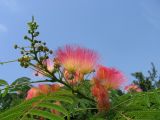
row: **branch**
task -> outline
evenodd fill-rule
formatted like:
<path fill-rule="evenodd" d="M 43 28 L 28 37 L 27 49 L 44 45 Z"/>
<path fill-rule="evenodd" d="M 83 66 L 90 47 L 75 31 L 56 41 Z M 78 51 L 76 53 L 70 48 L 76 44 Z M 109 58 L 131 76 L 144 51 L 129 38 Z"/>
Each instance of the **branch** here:
<path fill-rule="evenodd" d="M 3 62 L 0 62 L 1 65 L 10 63 L 15 62 L 19 61 L 18 60 L 17 58 L 16 60 L 12 60 Z"/>

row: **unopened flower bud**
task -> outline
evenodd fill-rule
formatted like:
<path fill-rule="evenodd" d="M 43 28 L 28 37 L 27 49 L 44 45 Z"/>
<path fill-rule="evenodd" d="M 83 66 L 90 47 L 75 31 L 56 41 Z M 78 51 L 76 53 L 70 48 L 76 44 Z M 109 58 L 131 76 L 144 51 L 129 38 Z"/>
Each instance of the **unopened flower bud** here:
<path fill-rule="evenodd" d="M 24 36 L 25 41 L 27 39 L 29 38 L 26 36 Z"/>
<path fill-rule="evenodd" d="M 53 54 L 53 51 L 51 50 L 48 52 L 51 54 Z"/>
<path fill-rule="evenodd" d="M 24 51 L 21 51 L 21 54 L 24 54 Z"/>
<path fill-rule="evenodd" d="M 16 45 L 14 45 L 14 48 L 17 49 L 19 47 Z"/>

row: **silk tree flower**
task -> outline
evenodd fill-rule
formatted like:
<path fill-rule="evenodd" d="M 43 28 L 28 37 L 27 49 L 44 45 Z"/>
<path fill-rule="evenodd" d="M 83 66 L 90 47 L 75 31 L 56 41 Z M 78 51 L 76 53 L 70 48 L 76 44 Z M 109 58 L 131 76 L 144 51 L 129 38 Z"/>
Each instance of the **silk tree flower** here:
<path fill-rule="evenodd" d="M 47 94 L 51 92 L 51 88 L 50 85 L 46 84 L 40 84 L 38 87 L 43 94 Z"/>
<path fill-rule="evenodd" d="M 27 100 L 28 100 L 43 94 L 49 94 L 49 93 L 58 91 L 60 88 L 61 87 L 60 84 L 51 84 L 53 85 L 45 84 L 40 84 L 42 85 L 38 85 L 38 87 L 34 87 L 30 89 L 27 93 L 26 101 Z"/>
<path fill-rule="evenodd" d="M 27 93 L 26 101 L 27 100 L 29 100 L 40 95 L 44 94 L 48 94 L 52 92 L 55 92 L 59 90 L 61 86 L 60 84 L 54 84 L 50 85 L 46 84 L 42 84 L 37 87 L 34 87 L 30 89 Z M 50 109 L 51 113 L 58 115 L 60 115 L 60 112 L 57 111 L 53 109 Z M 58 101 L 57 101 L 52 104 L 60 105 L 62 104 Z M 42 117 L 38 118 L 41 120 L 44 120 L 44 118 Z M 41 108 L 42 110 L 44 109 L 42 108 Z"/>
<path fill-rule="evenodd" d="M 84 75 L 82 73 L 78 72 L 70 73 L 69 71 L 65 70 L 64 71 L 64 77 L 67 82 L 72 85 L 76 85 L 82 81 L 84 77 Z"/>
<path fill-rule="evenodd" d="M 47 59 L 43 61 L 43 63 L 46 67 L 48 71 L 52 73 L 54 69 L 54 65 L 53 60 L 49 59 Z"/>
<path fill-rule="evenodd" d="M 133 92 L 142 92 L 142 91 L 141 87 L 140 89 L 138 85 L 134 84 L 131 84 L 125 87 L 125 91 L 132 93 Z"/>
<path fill-rule="evenodd" d="M 122 73 L 119 71 L 113 68 L 110 68 L 99 65 L 97 70 L 96 73 L 96 74 L 91 81 L 92 85 L 91 89 L 92 95 L 96 98 L 97 104 L 97 108 L 98 106 L 99 111 L 108 110 L 110 106 L 109 99 L 108 91 L 111 89 L 118 89 L 125 80 L 125 79 Z"/>
<path fill-rule="evenodd" d="M 114 68 L 110 68 L 103 66 L 99 65 L 98 70 L 97 68 L 96 74 L 93 80 L 93 83 L 97 84 L 98 83 L 103 86 L 106 90 L 113 89 L 118 89 L 122 84 L 123 83 L 127 80 L 126 79 L 122 73 L 116 69 Z"/>
<path fill-rule="evenodd" d="M 102 86 L 99 84 L 97 84 L 91 87 L 91 91 L 92 95 L 96 98 L 97 103 L 97 107 L 99 111 L 102 111 L 109 110 L 110 106 L 109 99 L 108 91 L 106 91 L 106 89 Z"/>
<path fill-rule="evenodd" d="M 51 89 L 51 92 L 55 92 L 59 90 L 59 89 L 65 85 L 58 83 L 57 83 L 55 84 L 50 85 Z"/>
<path fill-rule="evenodd" d="M 30 89 L 27 93 L 26 101 L 27 100 L 28 100 L 38 96 L 41 94 L 41 90 L 38 88 L 34 87 Z"/>
<path fill-rule="evenodd" d="M 80 47 L 78 46 L 74 46 L 66 45 L 65 47 L 61 48 L 58 49 L 56 53 L 56 57 L 60 62 L 61 64 L 64 68 L 65 69 L 70 72 L 75 72 L 77 71 L 83 74 L 87 74 L 93 71 L 94 70 L 97 63 L 98 57 L 97 53 L 89 49 Z"/>
<path fill-rule="evenodd" d="M 47 60 L 43 60 L 42 64 L 46 67 L 48 71 L 52 73 L 54 69 L 54 63 L 52 59 L 45 59 Z M 43 67 L 37 64 L 36 67 L 37 65 L 35 75 L 41 77 L 45 76 L 46 74 L 47 76 L 47 73 Z"/>

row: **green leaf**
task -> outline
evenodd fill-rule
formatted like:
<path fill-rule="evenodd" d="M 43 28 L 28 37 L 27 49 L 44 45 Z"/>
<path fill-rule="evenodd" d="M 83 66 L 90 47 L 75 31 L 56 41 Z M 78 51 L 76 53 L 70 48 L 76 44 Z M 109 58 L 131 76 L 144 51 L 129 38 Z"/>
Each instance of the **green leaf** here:
<path fill-rule="evenodd" d="M 160 115 L 160 110 L 145 110 L 141 111 L 134 111 L 130 112 L 130 111 L 125 114 L 128 116 L 134 117 L 134 119 L 139 119 L 144 120 L 148 119 L 146 120 L 159 120 L 160 118 L 159 113 Z"/>
<path fill-rule="evenodd" d="M 50 119 L 51 120 L 65 120 L 61 117 L 48 112 L 40 110 L 32 110 L 31 109 L 30 114 L 39 116 Z M 21 118 L 20 120 L 22 120 Z"/>
<path fill-rule="evenodd" d="M 5 97 L 7 95 L 9 88 L 9 86 L 5 86 L 7 87 L 5 88 L 3 93 L 2 96 L 3 97 Z"/>
<path fill-rule="evenodd" d="M 6 116 L 1 117 L 1 120 L 10 120 L 12 117 L 12 120 L 16 120 L 18 114 L 19 116 L 20 112 L 14 112 L 13 114 L 9 114 Z"/>
<path fill-rule="evenodd" d="M 4 80 L 0 79 L 0 86 L 4 86 L 9 84 Z"/>
<path fill-rule="evenodd" d="M 55 103 L 42 103 L 37 106 L 39 107 L 51 109 L 53 109 L 62 113 L 66 116 L 69 114 L 66 109 L 65 110 L 62 106 L 54 104 Z"/>
<path fill-rule="evenodd" d="M 54 95 L 54 98 L 53 96 L 49 96 L 45 99 L 48 100 L 52 100 L 66 102 L 72 104 L 73 103 L 73 99 L 71 97 L 67 96 Z"/>
<path fill-rule="evenodd" d="M 37 117 L 40 116 L 47 118 L 51 120 L 63 120 L 64 118 L 64 116 L 68 116 L 69 114 L 69 112 L 63 107 L 63 103 L 62 105 L 58 105 L 54 104 L 53 103 L 57 101 L 61 101 L 65 103 L 73 103 L 72 96 L 68 96 L 68 92 L 66 90 L 66 96 L 65 93 L 61 94 L 60 93 L 55 95 L 54 94 L 44 95 L 39 96 L 34 98 L 30 100 L 25 101 L 20 104 L 19 105 L 12 108 L 6 111 L 1 113 L 0 115 L 0 119 L 5 120 L 26 120 L 27 118 L 31 119 L 32 117 L 34 118 L 36 114 Z M 51 114 L 51 109 L 53 109 L 61 113 L 63 113 L 58 116 L 56 114 L 52 113 Z"/>
<path fill-rule="evenodd" d="M 113 102 L 111 110 L 108 112 L 111 114 L 107 114 L 107 118 L 111 120 L 115 120 L 116 119 L 121 120 L 125 119 L 142 120 L 159 120 L 160 118 L 159 113 L 160 115 L 160 106 L 159 101 L 160 103 L 159 97 L 160 97 L 159 93 L 160 93 L 158 90 L 153 90 L 155 91 L 145 92 L 130 94 L 126 94 L 119 97 L 118 98 L 116 101 L 111 101 Z"/>

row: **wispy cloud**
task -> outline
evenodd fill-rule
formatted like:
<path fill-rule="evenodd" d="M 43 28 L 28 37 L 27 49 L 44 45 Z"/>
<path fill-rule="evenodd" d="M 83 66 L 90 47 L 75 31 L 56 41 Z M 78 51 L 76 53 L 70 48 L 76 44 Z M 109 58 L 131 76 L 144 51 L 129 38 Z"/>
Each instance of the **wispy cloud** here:
<path fill-rule="evenodd" d="M 8 30 L 6 26 L 2 24 L 0 24 L 0 32 L 7 32 Z"/>

